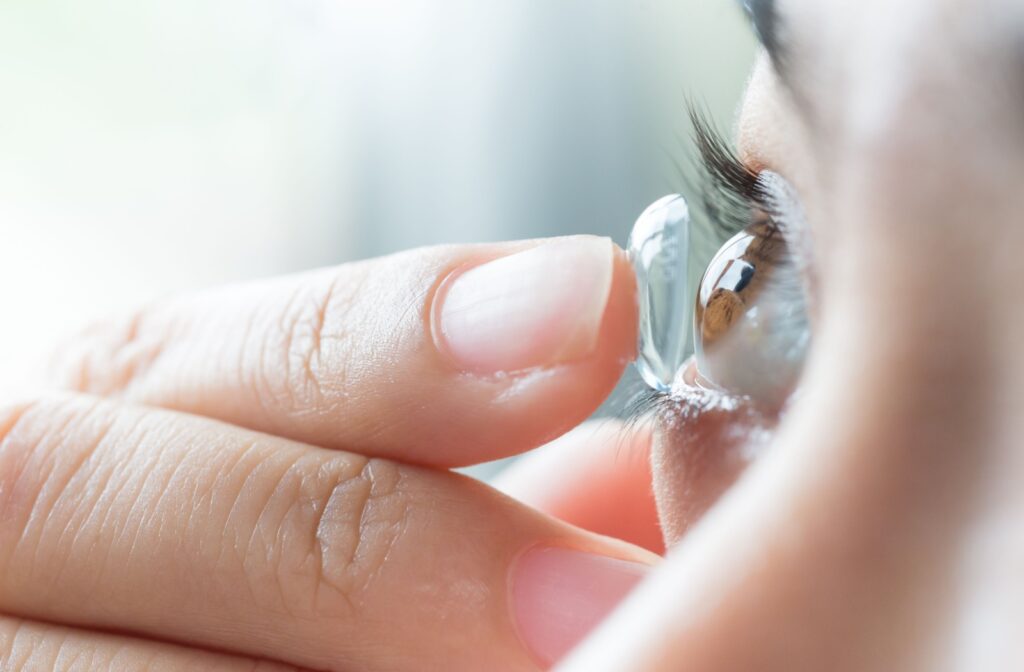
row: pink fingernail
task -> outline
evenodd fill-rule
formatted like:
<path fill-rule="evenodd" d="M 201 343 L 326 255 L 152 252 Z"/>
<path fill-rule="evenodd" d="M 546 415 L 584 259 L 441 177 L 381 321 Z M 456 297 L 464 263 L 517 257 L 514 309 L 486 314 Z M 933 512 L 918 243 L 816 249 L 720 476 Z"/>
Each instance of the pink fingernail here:
<path fill-rule="evenodd" d="M 500 373 L 565 363 L 588 355 L 595 349 L 612 284 L 614 265 L 614 247 L 610 239 L 588 236 L 578 236 L 551 240 L 524 251 L 494 260 L 458 275 L 443 292 L 435 330 L 445 348 L 465 369 L 483 373 Z"/>
<path fill-rule="evenodd" d="M 513 567 L 511 595 L 513 611 L 521 638 L 537 659 L 545 665 L 553 665 L 585 638 L 588 633 L 605 618 L 638 583 L 650 568 L 646 565 L 558 547 L 539 547 L 528 550 Z"/>

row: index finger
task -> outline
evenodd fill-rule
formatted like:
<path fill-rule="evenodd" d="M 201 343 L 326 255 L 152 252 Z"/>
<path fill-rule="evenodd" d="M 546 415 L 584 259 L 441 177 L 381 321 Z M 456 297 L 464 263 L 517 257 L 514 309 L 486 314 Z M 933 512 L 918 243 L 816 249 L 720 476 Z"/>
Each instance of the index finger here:
<path fill-rule="evenodd" d="M 635 350 L 636 320 L 633 276 L 626 256 L 607 239 L 581 236 L 545 241 L 422 249 L 389 257 L 163 301 L 115 323 L 97 326 L 65 350 L 55 364 L 59 382 L 70 388 L 198 414 L 312 444 L 434 466 L 463 466 L 522 452 L 558 436 L 588 417 L 609 393 Z"/>

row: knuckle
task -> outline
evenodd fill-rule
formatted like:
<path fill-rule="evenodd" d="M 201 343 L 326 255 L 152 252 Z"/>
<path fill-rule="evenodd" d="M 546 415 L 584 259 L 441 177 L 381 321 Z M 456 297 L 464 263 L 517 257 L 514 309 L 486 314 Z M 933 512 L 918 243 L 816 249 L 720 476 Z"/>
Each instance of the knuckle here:
<path fill-rule="evenodd" d="M 408 505 L 401 467 L 390 462 L 343 455 L 315 461 L 300 460 L 279 481 L 270 500 L 281 498 L 280 513 L 267 513 L 278 507 L 270 502 L 259 518 L 278 521 L 274 533 L 258 535 L 273 544 L 273 548 L 258 549 L 248 557 L 270 559 L 268 564 L 259 559 L 257 567 L 250 565 L 249 580 L 253 586 L 273 584 L 279 604 L 291 615 L 304 618 L 329 616 L 352 617 L 367 601 L 369 592 L 388 561 L 389 553 L 403 532 Z"/>
<path fill-rule="evenodd" d="M 274 325 L 262 346 L 265 350 L 259 367 L 260 387 L 274 405 L 283 403 L 295 409 L 311 408 L 324 401 L 324 386 L 328 378 L 324 371 L 323 347 L 329 315 L 344 308 L 345 297 L 339 291 L 341 278 L 322 275 L 311 283 L 305 283 L 296 289 L 279 310 Z"/>
<path fill-rule="evenodd" d="M 315 273 L 274 304 L 267 329 L 265 320 L 249 331 L 249 339 L 259 339 L 258 343 L 249 343 L 249 350 L 259 353 L 254 380 L 249 381 L 258 392 L 265 408 L 286 408 L 296 414 L 309 414 L 313 408 L 319 412 L 329 412 L 344 399 L 353 369 L 352 364 L 365 355 L 366 345 L 372 335 L 360 332 L 367 326 L 360 316 L 368 275 L 366 265 L 357 264 Z"/>
<path fill-rule="evenodd" d="M 351 601 L 368 591 L 371 584 L 384 568 L 386 560 L 402 532 L 409 508 L 407 494 L 401 486 L 402 475 L 398 465 L 381 460 L 368 460 L 356 478 L 337 484 L 331 491 L 314 534 L 314 545 L 320 558 L 319 571 L 322 583 L 345 591 Z"/>
<path fill-rule="evenodd" d="M 112 395 L 124 393 L 153 367 L 163 353 L 167 337 L 161 322 L 153 317 L 150 309 L 141 309 L 93 324 L 65 341 L 51 357 L 49 369 L 51 380 L 60 387 L 103 395 Z"/>

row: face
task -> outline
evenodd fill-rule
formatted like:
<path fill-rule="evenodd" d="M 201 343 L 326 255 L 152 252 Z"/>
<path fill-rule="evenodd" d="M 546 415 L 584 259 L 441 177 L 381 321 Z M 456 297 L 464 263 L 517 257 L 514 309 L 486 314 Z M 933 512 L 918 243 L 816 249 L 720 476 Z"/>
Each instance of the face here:
<path fill-rule="evenodd" d="M 662 524 L 675 547 L 657 586 L 632 605 L 671 623 L 632 653 L 645 669 L 756 670 L 1024 670 L 1024 596 L 1024 357 L 1024 125 L 1024 4 L 1016 0 L 832 0 L 747 0 L 766 50 L 756 67 L 738 122 L 738 158 L 765 191 L 770 205 L 753 208 L 747 238 L 724 250 L 701 290 L 698 335 L 707 346 L 666 410 L 653 460 Z M 791 313 L 763 308 L 800 302 L 801 331 L 784 322 Z M 772 279 L 786 276 L 799 295 L 773 294 Z M 754 305 L 762 308 L 756 335 L 747 316 Z"/>

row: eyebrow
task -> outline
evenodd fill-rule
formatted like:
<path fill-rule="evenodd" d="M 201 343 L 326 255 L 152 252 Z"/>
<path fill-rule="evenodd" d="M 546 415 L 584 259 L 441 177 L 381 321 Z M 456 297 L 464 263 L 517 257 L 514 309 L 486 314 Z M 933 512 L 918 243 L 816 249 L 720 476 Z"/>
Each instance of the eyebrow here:
<path fill-rule="evenodd" d="M 775 61 L 779 55 L 778 28 L 778 17 L 775 0 L 741 0 L 741 6 L 750 19 L 757 37 Z"/>
<path fill-rule="evenodd" d="M 739 4 L 748 17 L 757 37 L 769 56 L 775 72 L 784 86 L 794 98 L 798 107 L 809 120 L 813 117 L 813 109 L 795 74 L 799 68 L 794 67 L 795 63 L 793 46 L 789 42 L 785 22 L 778 12 L 776 0 L 739 0 Z"/>

